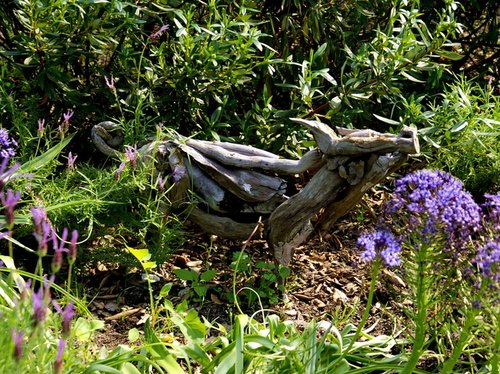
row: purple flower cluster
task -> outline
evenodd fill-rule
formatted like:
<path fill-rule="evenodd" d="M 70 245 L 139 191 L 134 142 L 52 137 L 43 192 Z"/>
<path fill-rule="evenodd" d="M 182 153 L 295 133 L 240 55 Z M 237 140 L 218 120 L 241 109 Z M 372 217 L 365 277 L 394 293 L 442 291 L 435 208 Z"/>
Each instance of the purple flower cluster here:
<path fill-rule="evenodd" d="M 9 158 L 14 157 L 16 153 L 16 149 L 18 145 L 16 141 L 12 138 L 9 135 L 6 129 L 0 128 L 0 161 L 2 161 Z"/>
<path fill-rule="evenodd" d="M 488 222 L 489 226 L 497 233 L 500 233 L 500 193 L 495 194 L 484 194 L 485 202 L 482 206 L 485 211 L 485 218 Z"/>
<path fill-rule="evenodd" d="M 453 248 L 460 250 L 467 244 L 467 238 L 481 227 L 481 220 L 480 209 L 471 196 L 464 188 L 461 182 L 449 174 L 442 171 L 422 170 L 407 175 L 397 181 L 393 197 L 386 203 L 385 208 L 386 213 L 395 219 L 399 226 L 405 230 L 416 231 L 422 238 L 424 242 L 428 243 L 434 240 L 436 236 L 442 234 L 447 238 L 447 244 L 444 249 L 449 250 Z"/>
<path fill-rule="evenodd" d="M 374 232 L 362 234 L 356 243 L 363 249 L 361 256 L 364 262 L 369 262 L 373 260 L 378 256 L 383 259 L 384 263 L 388 266 L 400 266 L 400 260 L 401 244 L 393 235 L 389 230 L 380 230 Z"/>
<path fill-rule="evenodd" d="M 496 241 L 489 241 L 484 246 L 480 247 L 475 258 L 474 257 L 473 263 L 476 263 L 479 269 L 482 273 L 483 278 L 488 278 L 495 282 L 500 282 L 500 242 Z"/>

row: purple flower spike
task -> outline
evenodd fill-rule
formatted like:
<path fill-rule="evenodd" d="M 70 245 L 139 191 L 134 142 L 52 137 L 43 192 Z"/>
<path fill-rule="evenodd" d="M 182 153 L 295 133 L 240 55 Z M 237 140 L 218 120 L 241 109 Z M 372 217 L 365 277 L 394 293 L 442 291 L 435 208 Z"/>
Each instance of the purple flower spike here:
<path fill-rule="evenodd" d="M 77 247 L 78 233 L 77 229 L 72 231 L 72 236 L 70 241 L 70 245 L 68 255 L 68 262 L 73 265 L 76 260 L 77 254 Z"/>
<path fill-rule="evenodd" d="M 63 358 L 64 352 L 66 345 L 66 340 L 62 339 L 60 339 L 58 344 L 58 348 L 55 362 L 54 363 L 54 372 L 57 374 L 62 373 L 63 369 Z"/>
<path fill-rule="evenodd" d="M 14 157 L 16 153 L 17 143 L 13 138 L 11 138 L 6 129 L 0 128 L 0 160 L 7 159 Z"/>
<path fill-rule="evenodd" d="M 125 151 L 125 154 L 128 161 L 130 162 L 132 169 L 136 169 L 137 165 L 137 149 L 134 145 L 134 147 L 127 147 Z"/>
<path fill-rule="evenodd" d="M 54 254 L 51 266 L 52 266 L 52 271 L 54 274 L 58 272 L 62 266 L 63 260 L 63 253 L 69 251 L 65 246 L 68 233 L 68 229 L 64 227 L 62 236 L 60 241 L 58 241 L 57 236 L 54 229 L 52 232 L 52 239 L 54 251 Z"/>
<path fill-rule="evenodd" d="M 47 314 L 47 307 L 45 303 L 45 294 L 44 290 L 45 286 L 38 288 L 37 292 L 33 292 L 32 297 L 33 319 L 36 326 L 44 322 Z"/>
<path fill-rule="evenodd" d="M 401 251 L 401 246 L 392 233 L 386 230 L 381 230 L 370 233 L 366 233 L 360 236 L 357 243 L 363 250 L 361 257 L 363 261 L 368 262 L 374 260 L 377 256 L 381 257 L 386 265 L 391 267 L 400 265 L 400 259 L 399 255 Z"/>
<path fill-rule="evenodd" d="M 8 225 L 12 225 L 14 222 L 14 210 L 19 200 L 21 195 L 20 190 L 15 193 L 14 193 L 9 189 L 6 194 L 2 191 L 0 194 L 0 200 L 4 206 L 5 210 L 6 221 Z"/>
<path fill-rule="evenodd" d="M 496 241 L 487 242 L 483 247 L 479 248 L 477 255 L 472 262 L 476 263 L 481 271 L 484 278 L 488 278 L 495 282 L 500 282 L 500 243 Z"/>
<path fill-rule="evenodd" d="M 485 194 L 484 196 L 486 200 L 482 207 L 486 212 L 486 216 L 487 222 L 498 235 L 500 235 L 500 192 L 496 194 Z"/>
<path fill-rule="evenodd" d="M 116 180 L 120 180 L 121 174 L 122 174 L 124 170 L 126 165 L 125 162 L 121 162 L 117 170 L 115 172 L 115 178 Z"/>
<path fill-rule="evenodd" d="M 57 301 L 53 300 L 55 301 L 52 302 L 56 310 L 62 317 L 62 334 L 65 339 L 69 336 L 71 324 L 71 321 L 75 314 L 74 308 L 73 301 L 71 301 L 67 304 L 65 308 L 63 310 Z"/>
<path fill-rule="evenodd" d="M 67 112 L 63 114 L 64 120 L 65 123 L 69 123 L 70 119 L 73 117 L 74 113 L 74 111 L 72 110 L 68 110 Z"/>
<path fill-rule="evenodd" d="M 73 155 L 71 151 L 70 153 L 69 151 L 67 161 L 67 165 L 68 169 L 74 169 L 75 162 L 78 156 L 77 155 Z"/>
<path fill-rule="evenodd" d="M 42 136 L 45 130 L 45 120 L 46 119 L 42 118 L 38 120 L 38 135 L 41 136 Z"/>
<path fill-rule="evenodd" d="M 15 171 L 20 167 L 19 163 L 14 164 L 10 169 L 6 169 L 9 161 L 9 157 L 3 159 L 0 157 L 1 162 L 0 167 L 0 191 L 2 191 L 4 186 L 12 179 L 13 179 L 21 177 L 21 175 L 14 175 Z"/>
<path fill-rule="evenodd" d="M 160 191 L 161 192 L 165 192 L 165 185 L 166 181 L 161 174 L 160 176 L 159 174 L 157 182 L 158 183 L 158 187 Z"/>
<path fill-rule="evenodd" d="M 14 358 L 18 361 L 21 359 L 22 355 L 22 349 L 24 334 L 25 333 L 21 331 L 19 332 L 15 330 L 11 330 L 11 337 L 14 344 Z"/>

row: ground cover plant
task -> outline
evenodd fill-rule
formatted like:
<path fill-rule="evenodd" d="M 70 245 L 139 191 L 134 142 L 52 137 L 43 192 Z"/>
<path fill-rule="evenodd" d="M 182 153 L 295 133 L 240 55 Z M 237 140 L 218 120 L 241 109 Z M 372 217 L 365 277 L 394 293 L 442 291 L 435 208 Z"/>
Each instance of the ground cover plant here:
<path fill-rule="evenodd" d="M 0 372 L 171 373 L 257 373 L 428 372 L 498 373 L 500 345 L 499 310 L 500 202 L 500 119 L 498 61 L 498 6 L 494 0 L 473 2 L 377 1 L 140 1 L 13 0 L 0 4 L 0 325 L 5 333 L 0 338 Z M 423 154 L 412 158 L 400 173 L 370 193 L 362 204 L 329 232 L 320 233 L 322 253 L 311 244 L 298 249 L 290 269 L 273 264 L 263 242 L 251 239 L 242 244 L 200 234 L 171 211 L 166 215 L 168 181 L 158 179 L 149 167 L 136 167 L 137 147 L 146 139 L 170 131 L 199 138 L 241 142 L 295 158 L 315 146 L 313 139 L 289 117 L 316 118 L 333 126 L 396 132 L 404 125 L 418 128 Z M 98 154 L 90 143 L 91 126 L 108 119 L 121 125 L 126 146 L 115 161 Z M 196 203 L 196 195 L 183 208 Z"/>

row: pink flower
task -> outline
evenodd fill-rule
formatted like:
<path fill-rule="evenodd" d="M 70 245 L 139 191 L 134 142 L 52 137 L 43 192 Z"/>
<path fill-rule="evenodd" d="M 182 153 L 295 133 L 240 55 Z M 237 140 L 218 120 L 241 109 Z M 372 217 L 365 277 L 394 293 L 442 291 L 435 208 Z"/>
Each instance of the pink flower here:
<path fill-rule="evenodd" d="M 74 169 L 74 165 L 76 160 L 78 156 L 76 155 L 73 156 L 72 152 L 69 152 L 67 160 L 67 165 L 68 169 Z"/>
<path fill-rule="evenodd" d="M 115 85 L 114 78 L 111 76 L 108 80 L 108 77 L 107 76 L 103 77 L 105 78 L 106 84 L 108 87 L 109 88 L 114 91 L 115 89 Z"/>

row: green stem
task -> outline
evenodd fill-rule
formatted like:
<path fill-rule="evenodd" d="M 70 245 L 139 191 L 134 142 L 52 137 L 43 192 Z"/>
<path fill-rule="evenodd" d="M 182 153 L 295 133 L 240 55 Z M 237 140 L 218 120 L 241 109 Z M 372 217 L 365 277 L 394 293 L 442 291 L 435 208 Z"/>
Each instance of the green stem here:
<path fill-rule="evenodd" d="M 453 368 L 460 357 L 462 353 L 464 347 L 470 335 L 470 332 L 475 322 L 476 317 L 478 313 L 478 309 L 474 309 L 466 311 L 466 319 L 462 328 L 459 339 L 454 348 L 450 358 L 449 358 L 444 362 L 443 367 L 441 371 L 444 374 L 451 373 Z"/>
<path fill-rule="evenodd" d="M 416 294 L 417 310 L 415 336 L 413 343 L 413 348 L 409 359 L 401 373 L 404 374 L 412 374 L 422 354 L 423 348 L 425 343 L 427 326 L 427 316 L 428 296 L 426 284 L 427 257 L 427 252 L 428 248 L 426 245 L 422 245 L 420 250 L 416 252 L 418 266 L 416 276 L 417 277 L 416 281 L 417 287 Z"/>
<path fill-rule="evenodd" d="M 493 356 L 491 360 L 491 373 L 494 374 L 498 374 L 499 372 L 500 347 L 500 328 L 498 324 L 497 322 L 497 324 L 496 333 L 495 337 L 495 341 L 493 349 Z M 498 312 L 496 318 L 497 321 L 500 320 L 500 312 Z"/>
<path fill-rule="evenodd" d="M 368 319 L 370 314 L 370 311 L 376 286 L 376 282 L 381 265 L 381 260 L 377 259 L 372 266 L 370 287 L 367 301 L 365 309 L 361 320 L 357 327 L 356 331 L 354 335 L 351 339 L 349 346 L 345 349 L 341 355 L 338 360 L 342 360 L 350 351 L 355 343 L 358 339 L 361 334 L 362 330 Z"/>

